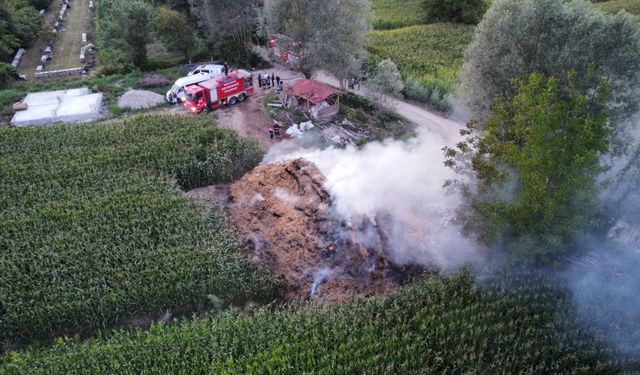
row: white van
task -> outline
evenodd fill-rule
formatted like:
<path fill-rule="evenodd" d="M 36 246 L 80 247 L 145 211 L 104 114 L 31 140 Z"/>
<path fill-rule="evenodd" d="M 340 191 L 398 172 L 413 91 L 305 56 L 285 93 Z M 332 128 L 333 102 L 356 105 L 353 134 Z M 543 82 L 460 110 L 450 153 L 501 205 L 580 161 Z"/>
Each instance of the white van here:
<path fill-rule="evenodd" d="M 216 78 L 224 73 L 224 66 L 216 64 L 209 64 L 205 65 L 200 65 L 195 68 L 190 72 L 189 71 L 188 76 L 196 75 L 202 73 L 209 74 L 211 78 Z"/>
<path fill-rule="evenodd" d="M 179 78 L 169 90 L 165 96 L 166 101 L 171 104 L 175 104 L 185 96 L 184 87 L 206 81 L 210 79 L 218 77 L 222 75 L 222 68 L 218 70 L 217 69 L 211 70 L 201 71 L 196 74 L 191 74 L 185 77 Z"/>

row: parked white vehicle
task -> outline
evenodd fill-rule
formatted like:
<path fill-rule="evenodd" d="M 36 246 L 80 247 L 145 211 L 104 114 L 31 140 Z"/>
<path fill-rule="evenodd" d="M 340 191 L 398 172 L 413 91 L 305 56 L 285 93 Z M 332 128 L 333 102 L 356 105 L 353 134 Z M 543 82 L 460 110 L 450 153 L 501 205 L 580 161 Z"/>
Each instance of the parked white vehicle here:
<path fill-rule="evenodd" d="M 224 65 L 208 64 L 206 65 L 201 65 L 195 68 L 195 69 L 188 73 L 188 76 L 200 74 L 205 73 L 203 74 L 208 74 L 211 78 L 215 78 L 224 74 Z"/>

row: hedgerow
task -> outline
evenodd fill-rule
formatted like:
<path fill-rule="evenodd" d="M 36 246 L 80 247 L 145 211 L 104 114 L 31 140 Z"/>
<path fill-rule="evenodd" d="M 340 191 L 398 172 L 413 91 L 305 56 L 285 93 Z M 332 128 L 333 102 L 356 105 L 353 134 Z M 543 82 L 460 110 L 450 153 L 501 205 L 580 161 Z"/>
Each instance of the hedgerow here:
<path fill-rule="evenodd" d="M 256 165 L 261 159 L 262 151 L 256 142 L 241 139 L 233 132 L 216 128 L 210 119 L 178 116 L 143 116 L 125 122 L 32 129 L 0 129 L 0 311 L 0 342 L 8 346 L 69 332 L 84 332 L 126 323 L 132 318 L 169 310 L 174 313 L 185 313 L 209 307 L 212 301 L 223 301 L 227 304 L 242 304 L 250 300 L 272 298 L 276 285 L 271 276 L 251 263 L 242 251 L 235 233 L 227 224 L 222 214 L 184 197 L 181 190 L 209 184 L 231 181 Z"/>

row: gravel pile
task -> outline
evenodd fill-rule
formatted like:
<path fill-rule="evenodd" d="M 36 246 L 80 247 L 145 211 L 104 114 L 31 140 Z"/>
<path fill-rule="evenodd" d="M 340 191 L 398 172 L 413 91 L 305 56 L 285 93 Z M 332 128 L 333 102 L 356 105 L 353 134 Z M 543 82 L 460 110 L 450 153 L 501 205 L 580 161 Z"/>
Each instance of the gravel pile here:
<path fill-rule="evenodd" d="M 128 90 L 118 101 L 118 107 L 122 108 L 141 109 L 153 107 L 162 104 L 164 101 L 164 97 L 161 95 L 153 92 L 141 90 Z"/>

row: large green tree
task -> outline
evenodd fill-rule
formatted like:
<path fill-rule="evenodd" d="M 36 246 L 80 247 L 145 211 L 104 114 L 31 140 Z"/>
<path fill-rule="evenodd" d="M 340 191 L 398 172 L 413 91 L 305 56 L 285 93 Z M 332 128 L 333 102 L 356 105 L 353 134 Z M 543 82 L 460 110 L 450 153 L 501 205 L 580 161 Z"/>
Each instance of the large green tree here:
<path fill-rule="evenodd" d="M 151 37 L 155 18 L 155 10 L 151 4 L 141 0 L 133 0 L 131 1 L 121 1 L 115 2 L 111 10 L 111 15 L 113 22 L 113 30 L 117 36 L 121 37 L 126 44 L 129 53 L 135 66 L 141 69 L 145 68 L 148 62 L 147 57 L 147 44 L 152 41 Z"/>
<path fill-rule="evenodd" d="M 539 72 L 554 77 L 560 82 L 566 81 L 568 71 L 576 71 L 573 84 L 581 93 L 588 95 L 600 81 L 607 81 L 611 90 L 609 105 L 612 122 L 617 125 L 616 132 L 621 139 L 625 130 L 620 127 L 626 119 L 640 108 L 640 22 L 637 17 L 624 13 L 613 15 L 602 12 L 585 0 L 495 0 L 477 28 L 473 41 L 466 51 L 462 74 L 460 95 L 469 106 L 475 118 L 485 119 L 491 114 L 490 105 L 501 97 L 514 98 L 516 91 L 512 84 L 513 79 L 523 79 L 532 73 Z"/>
<path fill-rule="evenodd" d="M 362 63 L 366 56 L 367 34 L 371 27 L 371 16 L 369 0 L 353 0 L 349 1 L 333 0 L 313 0 L 309 1 L 297 0 L 265 0 L 260 19 L 262 32 L 266 34 L 282 33 L 303 44 L 305 59 L 302 67 L 306 74 L 318 69 L 325 70 L 337 77 L 343 84 L 355 75 L 359 75 Z"/>
<path fill-rule="evenodd" d="M 595 218 L 599 207 L 598 195 L 602 187 L 596 180 L 603 170 L 599 157 L 608 151 L 610 130 L 605 104 L 608 98 L 606 84 L 598 87 L 591 97 L 581 94 L 573 82 L 575 78 L 566 78 L 566 84 L 540 74 L 534 74 L 515 85 L 516 95 L 511 99 L 497 101 L 493 107 L 493 113 L 480 129 L 472 124 L 466 132 L 468 138 L 454 149 L 446 149 L 447 164 L 455 168 L 469 168 L 475 178 L 475 185 L 464 185 L 469 204 L 463 215 L 467 229 L 476 232 L 485 244 L 502 246 L 516 254 L 536 258 L 569 250 L 575 237 L 597 225 Z"/>
<path fill-rule="evenodd" d="M 256 27 L 256 10 L 259 6 L 260 0 L 189 0 L 192 14 L 196 16 L 199 21 L 199 33 L 207 43 L 213 55 L 226 60 L 230 60 L 238 64 L 245 64 L 250 63 L 252 58 L 251 49 L 252 37 Z"/>
<path fill-rule="evenodd" d="M 165 6 L 158 7 L 158 13 L 155 25 L 159 35 L 167 47 L 173 50 L 182 52 L 187 60 L 190 60 L 191 53 L 197 46 L 197 42 L 194 31 L 185 15 L 177 11 L 171 9 Z"/>

